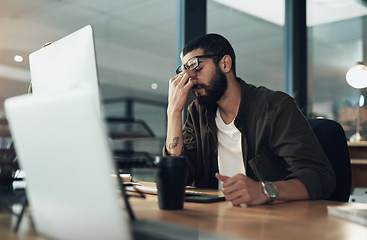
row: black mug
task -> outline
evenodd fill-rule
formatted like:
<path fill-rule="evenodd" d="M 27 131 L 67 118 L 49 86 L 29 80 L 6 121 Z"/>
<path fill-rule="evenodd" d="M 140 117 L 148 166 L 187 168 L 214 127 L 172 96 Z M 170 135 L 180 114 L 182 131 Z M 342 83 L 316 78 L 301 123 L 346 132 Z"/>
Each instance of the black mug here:
<path fill-rule="evenodd" d="M 158 193 L 159 208 L 166 210 L 174 210 L 183 209 L 185 193 L 185 189 L 187 182 L 188 175 L 189 163 L 186 157 L 162 156 L 157 156 L 156 159 L 157 170 L 156 173 L 156 181 Z"/>

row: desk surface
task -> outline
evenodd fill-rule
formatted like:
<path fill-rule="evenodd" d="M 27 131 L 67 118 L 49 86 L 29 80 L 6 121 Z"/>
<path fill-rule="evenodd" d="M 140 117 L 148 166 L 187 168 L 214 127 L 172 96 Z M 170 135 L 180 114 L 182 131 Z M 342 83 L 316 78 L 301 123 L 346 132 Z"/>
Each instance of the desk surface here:
<path fill-rule="evenodd" d="M 146 195 L 146 199 L 133 198 L 129 198 L 135 214 L 138 219 L 155 219 L 191 227 L 205 231 L 218 233 L 217 234 L 250 239 L 281 239 L 285 240 L 290 239 L 331 239 L 335 240 L 340 239 L 366 239 L 367 233 L 367 227 L 333 216 L 327 214 L 327 205 L 341 206 L 342 205 L 357 205 L 357 203 L 345 203 L 326 201 L 309 201 L 277 202 L 268 205 L 254 206 L 245 208 L 239 207 L 233 207 L 230 202 L 222 202 L 206 204 L 194 203 L 184 203 L 184 210 L 165 211 L 158 208 L 158 200 L 156 195 Z M 24 218 L 18 234 L 11 233 L 11 225 L 15 223 L 15 218 L 8 213 L 0 212 L 0 239 L 48 239 L 37 235 L 29 223 L 28 217 Z M 218 191 L 208 189 L 207 193 L 215 193 Z"/>
<path fill-rule="evenodd" d="M 254 239 L 298 239 L 365 239 L 367 238 L 367 227 L 333 216 L 327 214 L 327 206 L 358 205 L 357 203 L 346 203 L 318 200 L 320 201 L 313 201 L 276 202 L 272 204 L 242 208 L 243 207 L 233 207 L 230 202 L 222 202 L 206 204 L 192 203 L 184 203 L 184 210 L 167 211 L 159 210 L 156 196 L 148 195 L 146 199 L 132 199 L 132 205 L 137 218 L 152 218 L 200 229 L 204 231 L 215 232 L 222 235 L 226 235 L 236 237 Z M 219 191 L 209 190 L 208 193 L 216 193 Z"/>

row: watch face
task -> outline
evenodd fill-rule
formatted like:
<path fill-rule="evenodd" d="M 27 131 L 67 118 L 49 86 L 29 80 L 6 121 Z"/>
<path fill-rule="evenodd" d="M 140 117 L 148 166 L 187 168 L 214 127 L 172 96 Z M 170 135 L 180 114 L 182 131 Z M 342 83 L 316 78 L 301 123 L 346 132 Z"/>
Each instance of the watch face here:
<path fill-rule="evenodd" d="M 278 190 L 275 186 L 275 185 L 271 183 L 266 183 L 268 184 L 265 184 L 266 191 L 270 194 L 268 195 L 276 195 L 278 191 Z"/>
<path fill-rule="evenodd" d="M 269 182 L 265 182 L 264 185 L 264 192 L 268 197 L 268 198 L 272 199 L 272 200 L 276 198 L 278 194 L 278 190 L 276 186 L 273 183 Z"/>

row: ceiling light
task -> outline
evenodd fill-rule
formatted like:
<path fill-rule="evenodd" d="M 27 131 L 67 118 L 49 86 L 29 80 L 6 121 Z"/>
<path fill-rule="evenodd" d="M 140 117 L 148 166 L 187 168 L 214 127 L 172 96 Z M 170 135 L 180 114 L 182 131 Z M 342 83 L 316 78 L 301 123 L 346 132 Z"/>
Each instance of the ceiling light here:
<path fill-rule="evenodd" d="M 19 63 L 23 61 L 23 57 L 19 55 L 15 55 L 14 57 L 14 61 L 19 62 Z"/>
<path fill-rule="evenodd" d="M 348 84 L 354 88 L 360 89 L 365 88 L 367 87 L 367 67 L 361 63 L 358 63 L 357 65 L 349 69 L 346 75 L 346 79 Z"/>
<path fill-rule="evenodd" d="M 156 83 L 152 83 L 151 86 L 152 89 L 157 89 L 158 85 Z"/>

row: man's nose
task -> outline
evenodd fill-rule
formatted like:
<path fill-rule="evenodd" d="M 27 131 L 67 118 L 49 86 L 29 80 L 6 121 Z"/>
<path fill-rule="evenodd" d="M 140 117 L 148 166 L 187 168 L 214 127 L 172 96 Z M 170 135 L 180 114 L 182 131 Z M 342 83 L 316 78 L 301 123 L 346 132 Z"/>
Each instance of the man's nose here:
<path fill-rule="evenodd" d="M 195 70 L 186 70 L 186 69 L 182 72 L 185 73 L 188 75 L 189 78 L 197 79 L 196 78 L 197 75 Z"/>

